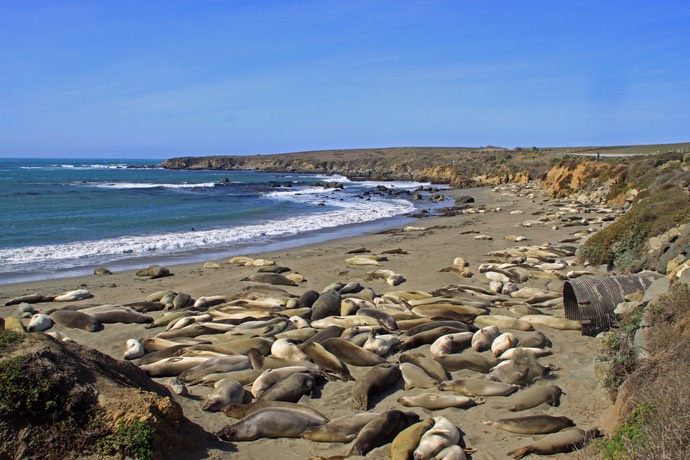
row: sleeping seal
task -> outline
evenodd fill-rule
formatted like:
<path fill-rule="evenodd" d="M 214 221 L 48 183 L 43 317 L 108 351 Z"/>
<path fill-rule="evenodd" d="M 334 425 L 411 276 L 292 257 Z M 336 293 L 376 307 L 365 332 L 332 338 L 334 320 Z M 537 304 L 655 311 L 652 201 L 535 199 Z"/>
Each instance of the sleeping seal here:
<path fill-rule="evenodd" d="M 599 430 L 595 428 L 587 431 L 577 428 L 573 428 L 547 436 L 523 447 L 508 453 L 508 455 L 513 456 L 514 459 L 518 460 L 530 454 L 547 455 L 570 452 L 581 448 L 590 440 L 599 436 L 600 434 Z"/>
<path fill-rule="evenodd" d="M 309 428 L 325 424 L 323 418 L 317 417 L 298 410 L 277 407 L 262 409 L 247 416 L 235 423 L 227 425 L 218 432 L 217 436 L 226 441 L 251 441 L 262 438 L 279 438 L 286 437 L 299 438 Z"/>
<path fill-rule="evenodd" d="M 385 390 L 390 389 L 401 377 L 401 372 L 399 366 L 388 363 L 375 366 L 363 377 L 356 381 L 353 390 L 354 410 L 369 410 L 369 400 L 371 396 Z"/>
<path fill-rule="evenodd" d="M 378 413 L 362 412 L 363 413 L 349 414 L 332 420 L 326 424 L 308 428 L 304 433 L 302 437 L 309 440 L 319 442 L 330 442 L 347 443 L 354 440 L 363 427 L 379 415 Z"/>
<path fill-rule="evenodd" d="M 359 455 L 364 456 L 369 452 L 374 449 L 390 442 L 403 430 L 419 420 L 419 416 L 413 412 L 404 412 L 397 410 L 390 410 L 381 414 L 368 423 L 360 432 L 355 440 L 351 449 L 348 455 Z"/>
<path fill-rule="evenodd" d="M 482 422 L 486 425 L 490 426 L 514 433 L 528 435 L 553 433 L 575 425 L 571 419 L 562 416 L 540 415 L 530 415 L 526 416 L 500 419 L 495 421 L 490 421 Z"/>
<path fill-rule="evenodd" d="M 90 332 L 96 332 L 102 330 L 103 328 L 102 324 L 97 320 L 88 314 L 78 311 L 64 310 L 58 310 L 51 313 L 49 316 L 53 321 L 59 325 L 70 328 L 78 328 Z"/>

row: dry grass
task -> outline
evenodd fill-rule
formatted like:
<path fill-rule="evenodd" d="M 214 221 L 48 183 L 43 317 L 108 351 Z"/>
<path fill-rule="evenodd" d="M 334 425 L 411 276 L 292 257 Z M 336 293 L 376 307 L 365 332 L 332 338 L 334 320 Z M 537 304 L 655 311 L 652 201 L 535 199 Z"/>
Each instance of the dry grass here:
<path fill-rule="evenodd" d="M 628 409 L 625 420 L 614 435 L 599 445 L 599 450 L 606 459 L 687 459 L 690 440 L 690 356 L 688 321 L 690 316 L 690 290 L 687 285 L 679 285 L 672 288 L 669 292 L 647 307 L 646 313 L 650 328 L 646 331 L 652 355 L 640 363 L 625 383 L 626 405 Z"/>

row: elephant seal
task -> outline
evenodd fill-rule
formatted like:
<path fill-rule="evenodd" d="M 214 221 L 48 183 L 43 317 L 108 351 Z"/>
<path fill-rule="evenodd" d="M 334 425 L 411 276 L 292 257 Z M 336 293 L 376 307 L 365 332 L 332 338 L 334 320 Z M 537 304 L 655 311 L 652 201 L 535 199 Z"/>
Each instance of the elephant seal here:
<path fill-rule="evenodd" d="M 268 284 L 272 285 L 293 286 L 297 286 L 297 283 L 296 283 L 282 274 L 272 273 L 266 273 L 258 272 L 246 278 L 241 279 L 241 281 L 251 281 L 255 282 Z"/>
<path fill-rule="evenodd" d="M 419 421 L 419 416 L 413 412 L 405 412 L 397 410 L 389 410 L 381 414 L 368 423 L 360 432 L 354 442 L 352 447 L 349 452 L 349 455 L 359 455 L 364 456 L 369 452 L 374 449 L 390 442 L 403 430 L 413 424 Z"/>
<path fill-rule="evenodd" d="M 464 369 L 467 369 L 486 374 L 495 366 L 497 361 L 484 355 L 476 353 L 463 353 L 459 354 L 443 356 L 436 359 L 446 370 L 452 372 Z"/>
<path fill-rule="evenodd" d="M 437 361 L 424 355 L 424 354 L 416 352 L 408 352 L 399 356 L 400 363 L 412 363 L 425 371 L 430 376 L 440 382 L 448 379 L 448 373 L 441 364 Z"/>
<path fill-rule="evenodd" d="M 477 316 L 474 321 L 474 325 L 485 326 L 495 325 L 500 328 L 504 328 L 525 331 L 529 331 L 533 329 L 532 324 L 526 321 L 503 315 L 491 314 L 493 315 L 487 315 Z"/>
<path fill-rule="evenodd" d="M 288 339 L 277 339 L 271 346 L 271 354 L 276 357 L 291 360 L 309 360 L 309 356 L 307 355 L 300 349 L 295 341 Z"/>
<path fill-rule="evenodd" d="M 338 338 L 332 338 L 326 340 L 322 343 L 323 347 L 331 353 L 347 364 L 355 366 L 374 366 L 386 362 L 386 360 L 376 354 L 363 349 L 360 347 L 346 340 Z"/>
<path fill-rule="evenodd" d="M 151 377 L 176 377 L 184 371 L 192 368 L 210 359 L 206 357 L 170 357 L 150 364 L 140 365 L 139 367 L 146 372 Z"/>
<path fill-rule="evenodd" d="M 27 330 L 28 332 L 37 331 L 44 331 L 50 329 L 54 324 L 51 318 L 44 314 L 34 314 L 31 318 L 28 325 Z"/>
<path fill-rule="evenodd" d="M 249 358 L 243 355 L 232 355 L 206 359 L 202 362 L 182 372 L 178 375 L 178 379 L 185 383 L 196 381 L 206 375 L 213 373 L 245 370 L 251 368 Z"/>
<path fill-rule="evenodd" d="M 137 324 L 148 324 L 154 321 L 153 317 L 139 313 L 133 310 L 123 309 L 115 309 L 101 312 L 90 313 L 91 316 L 103 324 L 119 323 L 128 324 L 136 323 Z"/>
<path fill-rule="evenodd" d="M 281 438 L 286 437 L 299 438 L 306 429 L 324 424 L 323 419 L 298 410 L 277 407 L 262 409 L 247 416 L 233 424 L 227 425 L 218 432 L 217 436 L 226 441 L 251 441 L 263 438 Z"/>
<path fill-rule="evenodd" d="M 529 435 L 553 433 L 575 425 L 571 419 L 562 416 L 540 415 L 530 415 L 526 416 L 500 419 L 495 421 L 490 421 L 482 422 L 486 425 L 514 433 Z"/>
<path fill-rule="evenodd" d="M 545 437 L 525 446 L 510 452 L 507 454 L 518 460 L 530 454 L 549 455 L 571 452 L 581 448 L 592 439 L 600 436 L 600 431 L 595 428 L 586 431 L 578 428 L 572 428 Z"/>
<path fill-rule="evenodd" d="M 405 335 L 408 336 L 413 336 L 419 333 L 440 327 L 451 327 L 459 330 L 457 332 L 462 332 L 467 331 L 474 332 L 478 329 L 470 324 L 461 321 L 451 320 L 435 320 L 427 318 L 420 318 L 419 320 L 424 321 L 419 324 L 413 326 L 406 330 Z"/>
<path fill-rule="evenodd" d="M 58 310 L 53 312 L 48 316 L 57 324 L 65 327 L 82 329 L 89 332 L 96 332 L 102 330 L 103 328 L 102 324 L 97 320 L 88 314 L 78 311 L 64 310 Z"/>
<path fill-rule="evenodd" d="M 314 386 L 314 376 L 306 373 L 295 373 L 275 383 L 260 396 L 260 401 L 283 401 L 296 403 L 300 400 L 302 396 L 311 392 Z"/>
<path fill-rule="evenodd" d="M 514 361 L 510 361 L 504 362 L 494 368 L 486 377 L 486 381 L 500 382 L 512 384 L 522 387 L 524 387 L 527 383 L 530 370 L 527 364 Z"/>
<path fill-rule="evenodd" d="M 423 345 L 431 344 L 442 336 L 450 334 L 456 334 L 464 332 L 466 331 L 463 329 L 450 326 L 441 326 L 435 328 L 414 334 L 403 338 L 402 347 L 405 350 L 416 348 Z"/>
<path fill-rule="evenodd" d="M 487 326 L 477 331 L 472 338 L 471 346 L 474 350 L 478 352 L 482 352 L 488 350 L 491 346 L 494 340 L 499 336 L 500 332 L 498 327 L 494 325 L 490 326 Z"/>
<path fill-rule="evenodd" d="M 300 308 L 305 308 L 303 307 L 311 308 L 315 301 L 319 298 L 320 294 L 318 291 L 312 290 L 308 290 L 301 294 L 298 299 L 298 303 Z"/>
<path fill-rule="evenodd" d="M 519 346 L 523 347 L 532 348 L 544 348 L 552 345 L 551 341 L 540 331 L 533 331 L 519 336 L 518 341 Z"/>
<path fill-rule="evenodd" d="M 221 410 L 227 405 L 237 403 L 242 403 L 245 398 L 245 390 L 242 384 L 236 381 L 227 379 L 228 380 L 219 381 L 215 391 L 208 396 L 202 408 L 203 411 L 217 412 Z"/>
<path fill-rule="evenodd" d="M 347 443 L 354 440 L 363 427 L 379 415 L 378 413 L 362 412 L 363 413 L 350 414 L 331 420 L 326 424 L 309 428 L 304 432 L 302 438 L 318 442 L 328 442 Z"/>
<path fill-rule="evenodd" d="M 394 318 L 389 314 L 383 311 L 373 308 L 360 308 L 355 315 L 362 316 L 368 316 L 377 319 L 386 329 L 391 330 L 398 330 L 397 324 Z"/>
<path fill-rule="evenodd" d="M 505 396 L 514 393 L 519 388 L 516 385 L 473 378 L 460 379 L 445 381 L 440 383 L 437 388 L 442 391 L 452 391 L 459 394 L 467 396 Z"/>
<path fill-rule="evenodd" d="M 507 408 L 511 411 L 520 411 L 536 407 L 544 403 L 547 403 L 552 406 L 558 406 L 561 394 L 563 393 L 559 386 L 548 384 L 550 385 L 535 386 L 521 391 L 510 397 L 507 402 Z"/>
<path fill-rule="evenodd" d="M 418 388 L 426 389 L 435 387 L 439 382 L 438 380 L 433 378 L 422 369 L 414 364 L 410 363 L 401 363 L 399 367 L 404 381 L 404 389 L 407 390 Z"/>
<path fill-rule="evenodd" d="M 135 339 L 128 339 L 125 344 L 126 348 L 123 358 L 126 360 L 138 359 L 144 356 L 146 352 L 141 342 Z"/>
<path fill-rule="evenodd" d="M 219 381 L 228 379 L 229 380 L 234 380 L 239 382 L 243 385 L 251 385 L 262 372 L 263 371 L 252 369 L 246 369 L 246 370 L 217 373 L 208 374 L 201 378 L 189 383 L 192 385 L 215 386 Z"/>
<path fill-rule="evenodd" d="M 311 307 L 312 311 L 311 320 L 313 321 L 337 315 L 340 311 L 341 295 L 337 290 L 328 290 L 322 293 L 321 293 Z"/>
<path fill-rule="evenodd" d="M 34 315 L 38 313 L 31 304 L 26 303 L 22 303 L 15 309 L 15 316 L 21 319 L 25 318 L 29 318 Z"/>
<path fill-rule="evenodd" d="M 311 343 L 303 344 L 302 349 L 309 357 L 312 361 L 324 370 L 336 373 L 344 379 L 347 380 L 354 380 L 347 365 L 341 361 L 338 357 L 328 351 L 319 342 L 313 342 Z"/>
<path fill-rule="evenodd" d="M 54 297 L 52 296 L 46 296 L 39 294 L 35 293 L 33 294 L 26 295 L 10 299 L 10 300 L 5 303 L 5 306 L 10 306 L 22 303 L 27 303 L 31 304 L 47 302 L 52 302 Z"/>
<path fill-rule="evenodd" d="M 155 302 L 144 301 L 140 302 L 132 302 L 123 305 L 129 307 L 140 313 L 146 313 L 156 311 L 160 311 L 165 308 L 165 304 L 159 302 Z"/>
<path fill-rule="evenodd" d="M 407 407 L 421 407 L 430 410 L 442 410 L 450 407 L 459 408 L 466 408 L 473 407 L 477 405 L 485 403 L 485 399 L 481 398 L 473 398 L 465 396 L 434 393 L 422 393 L 414 396 L 401 396 L 397 401 L 401 404 Z"/>
<path fill-rule="evenodd" d="M 470 345 L 474 335 L 472 332 L 459 332 L 461 333 L 448 334 L 440 337 L 433 342 L 430 348 L 431 354 L 435 357 L 458 353 L 462 351 Z"/>
<path fill-rule="evenodd" d="M 391 444 L 390 453 L 391 460 L 409 460 L 412 456 L 414 451 L 417 447 L 424 433 L 428 431 L 435 423 L 433 418 L 428 418 L 411 425 L 400 432 L 393 440 Z"/>
<path fill-rule="evenodd" d="M 504 353 L 507 349 L 514 348 L 517 344 L 517 339 L 513 333 L 509 332 L 505 332 L 494 339 L 493 343 L 491 345 L 491 350 L 494 356 L 497 357 Z"/>
<path fill-rule="evenodd" d="M 399 366 L 389 363 L 375 366 L 362 378 L 356 381 L 353 390 L 353 401 L 355 410 L 363 410 L 365 411 L 369 409 L 369 401 L 372 396 L 390 388 L 401 378 L 401 372 Z"/>
<path fill-rule="evenodd" d="M 296 373 L 307 373 L 313 371 L 310 367 L 297 365 L 264 370 L 260 376 L 256 378 L 251 387 L 251 392 L 257 400 L 260 400 L 264 393 L 275 384 L 283 380 Z"/>
<path fill-rule="evenodd" d="M 445 448 L 453 445 L 457 445 L 460 440 L 460 430 L 449 420 L 446 417 L 438 416 L 433 418 L 435 423 L 432 428 L 425 433 L 422 437 L 419 445 L 413 454 L 414 460 L 424 460 L 431 459 L 436 454 Z"/>
<path fill-rule="evenodd" d="M 582 327 L 581 322 L 564 318 L 547 315 L 541 315 L 526 315 L 521 317 L 520 320 L 533 324 L 541 325 L 560 330 L 580 330 Z"/>
<path fill-rule="evenodd" d="M 62 302 L 77 301 L 86 299 L 94 297 L 92 293 L 85 289 L 79 289 L 77 290 L 69 291 L 58 295 L 53 298 L 53 302 Z"/>
<path fill-rule="evenodd" d="M 303 348 L 308 344 L 313 342 L 320 343 L 331 338 L 339 338 L 345 329 L 345 328 L 336 325 L 332 325 L 320 330 L 314 335 L 310 338 L 304 341 L 301 346 Z"/>
<path fill-rule="evenodd" d="M 279 401 L 259 401 L 246 404 L 230 404 L 222 409 L 223 413 L 229 418 L 242 419 L 262 409 L 274 409 L 279 408 L 302 412 L 311 417 L 319 419 L 324 424 L 328 423 L 329 419 L 317 410 L 305 405 L 294 403 Z"/>
<path fill-rule="evenodd" d="M 155 279 L 170 276 L 172 276 L 172 274 L 168 268 L 157 265 L 152 265 L 147 268 L 139 270 L 134 274 L 137 276 L 144 277 L 148 277 L 151 279 Z"/>
<path fill-rule="evenodd" d="M 105 267 L 97 267 L 99 268 L 95 268 L 93 272 L 94 275 L 111 275 L 113 274 L 112 271 Z"/>

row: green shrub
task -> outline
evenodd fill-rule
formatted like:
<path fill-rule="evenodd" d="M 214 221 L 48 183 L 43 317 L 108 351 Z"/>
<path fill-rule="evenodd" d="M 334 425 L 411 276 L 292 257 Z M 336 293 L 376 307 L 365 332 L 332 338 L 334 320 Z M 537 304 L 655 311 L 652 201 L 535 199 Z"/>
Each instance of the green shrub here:
<path fill-rule="evenodd" d="M 649 405 L 640 405 L 634 409 L 611 437 L 601 441 L 596 444 L 597 448 L 603 455 L 606 460 L 620 460 L 633 458 L 634 452 L 643 447 L 648 442 L 645 427 L 652 407 Z"/>
<path fill-rule="evenodd" d="M 690 202 L 685 191 L 678 187 L 672 187 L 654 193 L 636 203 L 629 211 L 614 222 L 591 237 L 582 247 L 580 251 L 580 257 L 596 265 L 612 265 L 622 270 L 626 270 L 633 266 L 634 262 L 642 257 L 647 240 L 651 237 L 659 235 L 680 224 L 690 220 Z"/>
<path fill-rule="evenodd" d="M 151 460 L 153 457 L 153 429 L 141 421 L 132 421 L 128 423 L 119 420 L 116 431 L 110 435 L 105 437 L 98 442 L 98 450 L 103 453 L 108 454 L 113 454 L 117 453 L 131 457 L 140 460 Z"/>
<path fill-rule="evenodd" d="M 8 358 L 0 363 L 0 414 L 11 415 L 21 414 L 28 418 L 43 418 L 58 407 L 57 393 L 54 382 L 39 368 L 34 368 L 27 357 Z"/>

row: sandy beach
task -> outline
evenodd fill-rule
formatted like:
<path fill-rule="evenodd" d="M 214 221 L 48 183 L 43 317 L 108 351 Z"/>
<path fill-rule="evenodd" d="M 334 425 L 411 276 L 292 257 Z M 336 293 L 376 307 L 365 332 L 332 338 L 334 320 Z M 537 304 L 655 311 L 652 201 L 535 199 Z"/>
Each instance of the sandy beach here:
<path fill-rule="evenodd" d="M 400 227 L 358 237 L 331 241 L 322 244 L 248 256 L 269 259 L 306 279 L 296 287 L 280 287 L 297 296 L 308 290 L 321 291 L 332 283 L 357 281 L 380 295 L 390 291 L 432 291 L 454 283 L 489 288 L 489 279 L 477 270 L 489 252 L 518 246 L 556 244 L 589 227 L 559 225 L 542 217 L 562 212 L 565 217 L 577 216 L 595 219 L 596 213 L 579 214 L 567 203 L 548 199 L 546 192 L 531 184 L 448 191 L 452 196 L 473 196 L 472 213 L 420 219 L 407 231 Z M 94 297 L 77 303 L 122 304 L 141 301 L 154 292 L 168 290 L 188 293 L 194 298 L 217 295 L 231 297 L 253 283 L 240 280 L 256 272 L 256 268 L 229 264 L 220 259 L 218 268 L 205 268 L 203 263 L 167 267 L 175 276 L 153 279 L 135 276 L 134 270 L 110 275 L 57 279 L 0 286 L 0 306 L 15 297 L 36 293 L 54 295 L 77 289 L 88 289 Z M 544 405 L 519 413 L 567 416 L 581 429 L 596 427 L 603 412 L 611 403 L 605 391 L 598 387 L 594 374 L 595 340 L 575 330 L 560 330 L 535 324 L 535 329 L 544 333 L 552 341 L 552 354 L 539 360 L 558 367 L 547 379 L 534 384 L 553 383 L 563 389 L 559 407 Z M 380 412 L 392 409 L 412 410 L 423 418 L 438 415 L 446 417 L 462 430 L 465 447 L 477 451 L 470 456 L 476 460 L 509 458 L 507 453 L 540 437 L 516 435 L 481 423 L 513 415 L 504 407 L 505 397 L 487 397 L 486 403 L 467 409 L 450 408 L 434 412 L 420 408 L 405 408 L 397 401 L 400 396 L 438 390 L 404 389 L 402 380 L 377 399 L 369 411 Z M 231 443 L 216 442 L 201 451 L 189 454 L 189 458 L 305 459 L 314 456 L 345 455 L 349 449 L 348 444 L 314 442 L 302 439 L 283 438 Z M 91 347 L 121 360 L 126 339 L 152 337 L 165 329 L 161 328 L 146 329 L 142 324 L 107 324 L 103 331 L 93 333 L 56 326 L 50 330 L 63 332 L 80 344 Z M 303 397 L 300 402 L 316 409 L 331 419 L 352 413 L 352 382 L 330 381 L 321 385 L 318 397 Z M 201 411 L 203 400 L 213 388 L 200 386 L 188 386 L 191 397 L 173 395 L 190 420 L 212 433 L 235 421 L 222 414 Z M 372 255 L 393 248 L 402 248 L 406 254 L 391 254 L 378 267 L 346 265 L 347 251 L 365 247 Z M 388 269 L 404 276 L 406 282 L 394 287 L 381 280 L 365 280 L 366 273 L 377 268 Z M 455 273 L 438 271 L 452 264 L 456 256 L 466 259 L 473 276 L 465 279 Z M 558 291 L 563 281 L 533 278 L 520 285 Z M 389 444 L 371 451 L 366 458 L 377 459 L 388 458 Z M 452 378 L 485 377 L 473 371 L 463 370 L 450 373 Z M 362 378 L 370 368 L 350 366 L 354 379 Z M 16 306 L 0 307 L 0 317 L 13 316 Z M 55 303 L 44 303 L 33 306 L 39 311 L 62 306 Z M 492 306 L 492 314 L 511 315 L 504 307 Z M 563 306 L 545 312 L 563 317 Z M 508 241 L 507 235 L 524 236 L 524 242 Z M 385 356 L 388 361 L 397 362 L 400 351 Z M 572 458 L 577 454 L 558 454 L 549 458 Z M 414 350 L 429 355 L 429 344 Z M 561 273 L 584 268 L 571 264 Z M 158 318 L 164 312 L 152 312 L 151 316 Z M 477 239 L 481 234 L 491 238 Z"/>

